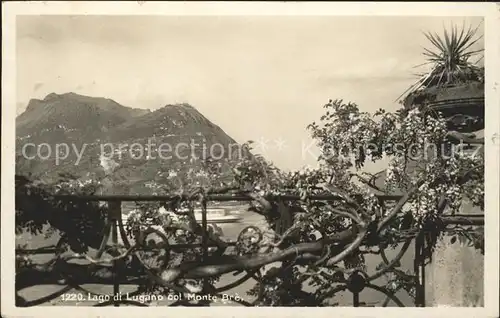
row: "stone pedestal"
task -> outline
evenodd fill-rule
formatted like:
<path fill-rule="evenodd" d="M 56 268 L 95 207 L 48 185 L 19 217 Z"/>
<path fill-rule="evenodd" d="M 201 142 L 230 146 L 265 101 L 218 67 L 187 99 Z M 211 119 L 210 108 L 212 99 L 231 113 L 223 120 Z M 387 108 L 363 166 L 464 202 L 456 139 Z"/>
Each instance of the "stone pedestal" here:
<path fill-rule="evenodd" d="M 479 307 L 484 306 L 484 259 L 483 255 L 472 247 L 463 246 L 458 241 L 451 245 L 449 236 L 444 236 L 442 240 L 438 242 L 433 258 L 433 262 L 426 267 L 426 306 L 431 307 L 447 306 L 448 307 Z"/>
<path fill-rule="evenodd" d="M 450 241 L 452 236 L 444 236 L 437 244 L 433 257 L 432 263 L 426 267 L 426 305 L 429 307 L 439 306 L 462 307 L 480 307 L 484 306 L 484 255 L 478 250 L 473 247 L 464 246 L 458 240 L 452 245 Z M 482 214 L 482 211 L 474 207 L 468 202 L 464 200 L 460 213 L 467 214 Z"/>

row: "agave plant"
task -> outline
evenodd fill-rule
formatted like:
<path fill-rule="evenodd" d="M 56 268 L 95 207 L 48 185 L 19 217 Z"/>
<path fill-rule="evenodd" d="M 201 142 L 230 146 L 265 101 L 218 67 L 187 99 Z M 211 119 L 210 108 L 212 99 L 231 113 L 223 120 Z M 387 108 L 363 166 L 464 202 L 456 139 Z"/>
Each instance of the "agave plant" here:
<path fill-rule="evenodd" d="M 428 61 L 415 67 L 419 67 L 430 64 L 432 68 L 426 73 L 418 75 L 420 79 L 401 95 L 398 99 L 406 94 L 410 94 L 416 91 L 427 88 L 441 86 L 449 86 L 462 83 L 475 82 L 482 82 L 484 77 L 484 67 L 478 67 L 477 64 L 482 59 L 481 55 L 475 62 L 471 62 L 471 58 L 481 53 L 485 49 L 472 50 L 473 47 L 483 36 L 476 37 L 480 24 L 474 30 L 470 25 L 467 31 L 464 25 L 460 30 L 455 26 L 451 26 L 451 32 L 445 28 L 442 37 L 436 33 L 424 32 L 425 36 L 429 41 L 433 48 L 423 48 L 423 54 Z"/>

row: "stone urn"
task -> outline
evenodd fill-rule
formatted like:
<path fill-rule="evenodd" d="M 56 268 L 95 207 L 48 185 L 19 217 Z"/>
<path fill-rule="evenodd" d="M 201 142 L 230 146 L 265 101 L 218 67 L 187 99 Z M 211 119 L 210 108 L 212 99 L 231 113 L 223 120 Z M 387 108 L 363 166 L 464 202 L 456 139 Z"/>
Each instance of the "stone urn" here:
<path fill-rule="evenodd" d="M 447 119 L 449 129 L 463 133 L 472 133 L 484 129 L 485 104 L 484 101 L 484 82 L 472 82 L 445 86 L 436 86 L 422 89 L 412 93 L 405 99 L 404 104 L 406 109 L 422 106 L 426 111 L 440 113 L 443 117 Z"/>

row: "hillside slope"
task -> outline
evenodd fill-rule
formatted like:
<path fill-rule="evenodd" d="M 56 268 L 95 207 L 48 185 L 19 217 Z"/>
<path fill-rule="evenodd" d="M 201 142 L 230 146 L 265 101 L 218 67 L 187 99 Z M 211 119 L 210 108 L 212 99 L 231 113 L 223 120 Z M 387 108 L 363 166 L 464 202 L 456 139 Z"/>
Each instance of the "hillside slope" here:
<path fill-rule="evenodd" d="M 211 122 L 192 106 L 187 104 L 167 105 L 155 111 L 136 109 L 124 106 L 110 99 L 84 96 L 72 93 L 58 95 L 50 94 L 42 100 L 31 100 L 25 111 L 16 118 L 16 173 L 48 181 L 55 181 L 61 173 L 69 173 L 81 178 L 103 178 L 105 174 L 101 155 L 105 155 L 113 165 L 112 173 L 107 177 L 108 184 L 115 188 L 112 192 L 127 193 L 141 193 L 150 191 L 143 184 L 153 180 L 161 182 L 162 173 L 169 171 L 185 171 L 204 164 L 206 158 L 213 157 L 222 162 L 241 154 L 241 147 L 219 127 Z M 39 146 L 43 144 L 51 145 L 41 147 L 38 153 L 33 144 Z M 37 157 L 27 160 L 26 156 Z M 23 147 L 27 145 L 26 150 L 23 155 Z M 48 158 L 40 160 L 40 155 Z M 55 158 L 59 151 L 59 159 Z"/>

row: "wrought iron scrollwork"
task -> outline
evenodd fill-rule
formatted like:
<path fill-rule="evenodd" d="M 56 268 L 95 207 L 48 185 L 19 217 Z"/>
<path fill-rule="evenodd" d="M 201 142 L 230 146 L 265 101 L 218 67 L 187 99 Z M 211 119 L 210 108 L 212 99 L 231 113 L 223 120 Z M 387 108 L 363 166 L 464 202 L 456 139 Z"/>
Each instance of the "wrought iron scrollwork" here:
<path fill-rule="evenodd" d="M 263 276 L 264 266 L 258 266 L 233 272 L 234 280 L 216 288 L 204 275 L 200 275 L 201 285 L 193 286 L 183 274 L 190 270 L 190 264 L 186 263 L 174 269 L 167 267 L 178 250 L 201 249 L 201 264 L 207 261 L 210 254 L 221 255 L 228 248 L 234 248 L 239 255 L 258 253 L 258 249 L 262 248 L 265 235 L 261 228 L 251 225 L 242 229 L 235 241 L 218 241 L 211 231 L 207 221 L 207 195 L 197 193 L 196 197 L 187 198 L 201 202 L 202 224 L 195 223 L 196 228 L 202 239 L 200 244 L 172 244 L 169 240 L 169 233 L 149 225 L 136 235 L 133 243 L 129 238 L 122 218 L 121 199 L 108 200 L 108 213 L 102 242 L 94 257 L 87 254 L 74 254 L 67 258 L 61 252 L 64 239 L 52 250 L 56 255 L 56 259 L 43 266 L 49 266 L 75 258 L 87 260 L 90 267 L 105 266 L 113 274 L 100 283 L 113 284 L 113 294 L 95 293 L 81 286 L 86 283 L 68 271 L 61 271 L 59 283 L 67 285 L 56 292 L 33 301 L 18 301 L 19 306 L 34 306 L 56 299 L 71 290 L 80 292 L 92 298 L 101 300 L 94 306 L 118 306 L 122 305 L 147 306 L 146 302 L 136 299 L 145 292 L 140 288 L 127 294 L 127 299 L 113 296 L 120 295 L 122 284 L 140 284 L 147 281 L 175 293 L 180 296 L 172 301 L 168 306 L 210 306 L 210 296 L 222 298 L 222 294 L 252 279 L 257 282 L 258 290 L 255 300 L 232 299 L 233 303 L 245 306 L 258 306 L 265 295 L 265 279 L 277 274 L 268 271 Z M 405 306 L 396 294 L 402 290 L 416 293 L 416 306 L 425 306 L 425 299 L 419 298 L 424 292 L 422 248 L 425 243 L 418 234 L 409 235 L 403 242 L 400 249 L 393 259 L 389 259 L 386 252 L 387 246 L 383 244 L 373 247 L 367 247 L 367 253 L 378 254 L 384 264 L 368 275 L 364 268 L 353 263 L 352 268 L 346 268 L 343 273 L 339 272 L 339 278 L 329 291 L 318 296 L 318 302 L 334 297 L 338 292 L 347 291 L 353 294 L 353 306 L 364 306 L 359 295 L 366 289 L 372 289 L 384 295 L 385 299 L 380 304 L 385 307 L 391 302 L 399 306 Z M 416 248 L 414 274 L 409 274 L 400 269 L 401 259 L 409 249 L 413 241 Z M 479 225 L 484 224 L 484 220 L 479 216 L 453 216 L 442 222 L 447 224 L 460 223 Z M 391 286 L 380 286 L 373 284 L 376 279 L 391 274 L 407 285 Z M 328 248 L 316 257 L 316 263 L 323 263 L 328 257 Z M 153 234 L 161 240 L 153 246 L 148 245 L 148 238 Z M 365 252 L 356 247 L 352 252 L 356 255 L 361 255 Z M 129 277 L 131 271 L 135 271 L 136 277 Z M 239 200 L 248 200 L 241 196 Z M 310 238 L 314 241 L 320 238 Z M 24 288 L 19 284 L 18 289 Z"/>

